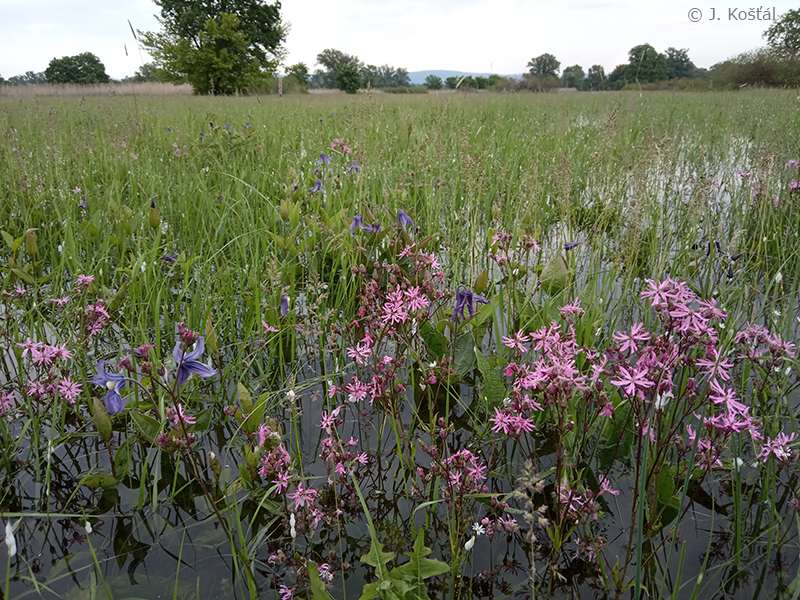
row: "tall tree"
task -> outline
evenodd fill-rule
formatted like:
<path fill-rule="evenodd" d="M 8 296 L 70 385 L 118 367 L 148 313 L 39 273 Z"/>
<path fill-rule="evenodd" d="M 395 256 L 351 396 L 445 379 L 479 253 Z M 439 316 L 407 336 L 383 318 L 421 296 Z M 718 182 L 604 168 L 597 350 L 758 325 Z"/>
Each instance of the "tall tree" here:
<path fill-rule="evenodd" d="M 309 77 L 308 68 L 305 63 L 299 62 L 287 68 L 286 73 L 287 75 L 292 76 L 300 83 L 304 85 L 308 85 Z"/>
<path fill-rule="evenodd" d="M 170 81 L 189 81 L 195 88 L 195 93 L 230 93 L 264 81 L 267 75 L 273 74 L 285 54 L 282 44 L 289 28 L 280 20 L 280 1 L 268 5 L 260 0 L 154 0 L 161 9 L 159 21 L 163 27 L 162 32 L 139 32 L 141 43 L 152 55 L 156 64 Z"/>
<path fill-rule="evenodd" d="M 356 65 L 352 63 L 342 63 L 337 68 L 335 76 L 335 82 L 337 87 L 349 94 L 355 94 L 361 85 L 362 79 L 358 69 Z"/>
<path fill-rule="evenodd" d="M 669 77 L 666 55 L 658 53 L 650 44 L 642 44 L 634 47 L 629 51 L 629 69 L 626 70 L 626 77 L 629 83 L 635 82 L 640 83 L 648 83 L 666 81 Z"/>
<path fill-rule="evenodd" d="M 45 72 L 46 82 L 61 84 L 69 83 L 76 84 L 85 84 L 108 83 L 110 79 L 106 73 L 104 65 L 97 56 L 89 52 L 73 56 L 66 56 L 59 59 L 53 58 Z"/>
<path fill-rule="evenodd" d="M 599 65 L 594 65 L 589 68 L 587 75 L 583 83 L 582 88 L 585 91 L 600 91 L 606 89 L 606 79 L 603 66 Z"/>
<path fill-rule="evenodd" d="M 354 55 L 350 55 L 335 49 L 325 49 L 317 55 L 317 64 L 322 65 L 325 70 L 316 70 L 312 79 L 312 83 L 319 85 L 319 87 L 332 89 L 339 86 L 336 82 L 336 73 L 341 65 L 350 64 L 354 66 L 357 72 L 361 72 L 364 68 L 364 64 Z M 373 87 L 377 87 L 373 82 Z"/>
<path fill-rule="evenodd" d="M 430 90 L 439 90 L 443 88 L 443 83 L 441 78 L 433 74 L 429 74 L 425 79 L 424 86 Z"/>
<path fill-rule="evenodd" d="M 557 77 L 558 75 L 561 63 L 551 54 L 546 53 L 532 59 L 527 64 L 530 74 L 541 77 Z"/>
<path fill-rule="evenodd" d="M 562 87 L 573 88 L 580 88 L 583 82 L 585 74 L 581 66 L 576 64 L 576 65 L 571 66 L 564 69 L 561 80 Z"/>
<path fill-rule="evenodd" d="M 24 75 L 16 75 L 9 78 L 7 82 L 16 85 L 35 85 L 48 83 L 44 72 L 40 72 L 36 73 L 28 70 Z"/>
<path fill-rule="evenodd" d="M 771 25 L 763 35 L 767 38 L 768 43 L 773 49 L 777 50 L 789 59 L 794 60 L 800 53 L 800 9 L 794 9 L 787 12 Z"/>
<path fill-rule="evenodd" d="M 697 68 L 689 58 L 688 53 L 688 49 L 678 49 L 671 47 L 666 50 L 666 59 L 668 70 L 668 75 L 669 79 L 683 78 L 692 77 Z"/>
<path fill-rule="evenodd" d="M 444 82 L 446 87 L 449 89 L 455 89 L 458 83 L 459 79 L 458 77 L 452 76 L 451 77 L 447 77 Z"/>

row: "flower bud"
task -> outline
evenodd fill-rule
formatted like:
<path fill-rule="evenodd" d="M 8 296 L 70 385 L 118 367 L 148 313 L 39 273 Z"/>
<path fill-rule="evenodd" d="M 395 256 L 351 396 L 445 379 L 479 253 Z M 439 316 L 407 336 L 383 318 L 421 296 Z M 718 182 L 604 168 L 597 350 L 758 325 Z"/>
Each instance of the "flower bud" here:
<path fill-rule="evenodd" d="M 154 200 L 151 200 L 151 207 L 149 213 L 149 222 L 150 226 L 154 229 L 158 228 L 160 224 L 160 214 L 155 205 Z"/>
<path fill-rule="evenodd" d="M 37 251 L 37 238 L 36 233 L 37 229 L 31 228 L 26 231 L 25 239 L 26 249 L 29 255 L 34 256 Z"/>

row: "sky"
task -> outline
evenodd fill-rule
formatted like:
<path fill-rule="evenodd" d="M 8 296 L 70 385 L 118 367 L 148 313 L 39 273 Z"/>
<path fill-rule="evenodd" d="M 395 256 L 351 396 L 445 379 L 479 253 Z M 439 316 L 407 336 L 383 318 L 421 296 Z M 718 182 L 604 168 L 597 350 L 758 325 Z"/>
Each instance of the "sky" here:
<path fill-rule="evenodd" d="M 331 47 L 378 66 L 387 64 L 413 71 L 437 69 L 505 74 L 523 73 L 530 59 L 546 52 L 555 55 L 563 68 L 579 63 L 584 69 L 600 63 L 608 74 L 617 64 L 626 63 L 629 48 L 647 42 L 663 53 L 668 47 L 687 48 L 694 64 L 707 68 L 734 55 L 765 45 L 762 34 L 770 26 L 771 20 L 741 20 L 737 11 L 730 18 L 731 9 L 748 11 L 751 6 L 711 3 L 706 0 L 673 1 L 581 0 L 401 0 L 283 0 L 281 11 L 283 20 L 291 26 L 285 44 L 287 66 L 302 61 L 313 71 L 318 52 Z M 52 59 L 91 51 L 99 57 L 111 78 L 119 79 L 133 74 L 150 57 L 136 45 L 127 20 L 138 30 L 160 30 L 155 16 L 159 8 L 150 0 L 0 0 L 0 75 L 6 78 L 29 71 L 44 71 Z M 798 6 L 789 1 L 776 1 L 764 8 L 779 15 Z"/>

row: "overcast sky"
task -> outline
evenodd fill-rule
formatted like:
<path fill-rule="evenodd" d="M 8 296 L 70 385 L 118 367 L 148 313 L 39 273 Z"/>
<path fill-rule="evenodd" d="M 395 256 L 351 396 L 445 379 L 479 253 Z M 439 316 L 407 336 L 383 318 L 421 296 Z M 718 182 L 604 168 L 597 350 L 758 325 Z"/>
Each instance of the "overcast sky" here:
<path fill-rule="evenodd" d="M 285 44 L 288 54 L 286 65 L 303 61 L 313 70 L 318 52 L 331 47 L 357 56 L 367 64 L 401 66 L 411 71 L 441 69 L 506 74 L 522 73 L 531 57 L 547 52 L 555 55 L 563 67 L 579 63 L 584 69 L 600 63 L 608 73 L 615 65 L 626 62 L 629 48 L 647 42 L 662 52 L 668 47 L 687 48 L 695 65 L 706 68 L 735 54 L 765 45 L 762 34 L 771 22 L 731 20 L 728 11 L 738 6 L 731 0 L 726 4 L 711 4 L 703 0 L 675 1 L 579 0 L 399 0 L 285 0 L 282 4 L 282 18 L 292 26 Z M 29 71 L 44 71 L 52 58 L 89 52 L 98 55 L 112 79 L 132 75 L 149 56 L 138 49 L 128 25 L 128 18 L 137 30 L 157 30 L 156 5 L 150 0 L 0 0 L 0 75 L 6 78 Z M 798 6 L 786 0 L 770 4 L 779 15 Z M 710 20 L 714 8 L 717 20 Z"/>

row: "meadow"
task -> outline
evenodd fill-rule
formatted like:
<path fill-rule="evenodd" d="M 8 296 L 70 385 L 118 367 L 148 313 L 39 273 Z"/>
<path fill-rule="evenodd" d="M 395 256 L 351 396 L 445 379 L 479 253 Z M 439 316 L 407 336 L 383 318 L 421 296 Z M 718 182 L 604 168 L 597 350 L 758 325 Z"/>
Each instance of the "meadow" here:
<path fill-rule="evenodd" d="M 800 507 L 796 434 L 800 395 L 795 343 L 800 329 L 800 96 L 795 89 L 710 93 L 492 94 L 242 97 L 0 97 L 0 509 L 4 531 L 4 598 L 496 598 L 800 598 Z"/>

